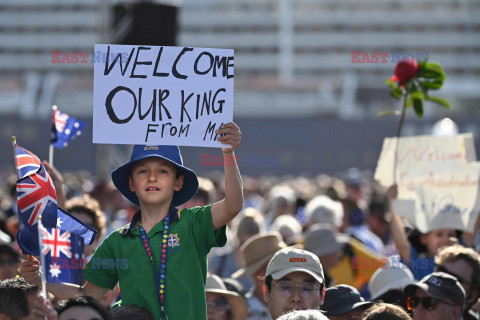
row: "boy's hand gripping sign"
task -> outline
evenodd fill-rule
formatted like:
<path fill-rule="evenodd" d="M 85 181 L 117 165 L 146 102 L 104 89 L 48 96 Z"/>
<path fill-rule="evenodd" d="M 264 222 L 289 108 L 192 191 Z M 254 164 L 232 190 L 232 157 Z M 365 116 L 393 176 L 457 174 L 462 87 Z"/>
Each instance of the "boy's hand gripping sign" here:
<path fill-rule="evenodd" d="M 234 58 L 232 49 L 211 49 L 184 47 L 169 47 L 96 44 L 95 49 L 94 84 L 93 143 L 120 144 L 175 145 L 213 147 L 225 147 L 216 140 L 216 131 L 220 126 L 233 120 Z"/>

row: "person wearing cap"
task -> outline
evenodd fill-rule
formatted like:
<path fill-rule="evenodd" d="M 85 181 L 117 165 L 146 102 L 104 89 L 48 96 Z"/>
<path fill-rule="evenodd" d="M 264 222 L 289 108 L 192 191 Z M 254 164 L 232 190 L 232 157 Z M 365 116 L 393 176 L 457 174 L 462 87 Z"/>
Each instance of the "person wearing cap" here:
<path fill-rule="evenodd" d="M 404 291 L 408 296 L 407 305 L 409 310 L 413 310 L 413 316 L 414 320 L 455 320 L 459 319 L 464 309 L 465 301 L 465 292 L 463 288 L 456 278 L 444 272 L 435 272 L 424 277 L 420 282 L 405 286 Z"/>
<path fill-rule="evenodd" d="M 409 268 L 404 264 L 391 258 L 386 264 L 375 271 L 370 280 L 368 286 L 370 294 L 370 301 L 376 302 L 380 301 L 400 306 L 406 310 L 407 308 L 407 297 L 403 292 L 403 288 L 407 285 L 417 282 Z"/>
<path fill-rule="evenodd" d="M 279 232 L 269 232 L 256 235 L 248 239 L 240 248 L 242 255 L 244 266 L 232 275 L 233 278 L 242 278 L 247 277 L 251 279 L 253 286 L 247 296 L 249 314 L 248 317 L 249 320 L 271 320 L 270 312 L 264 299 L 263 289 L 266 269 L 269 262 L 276 252 L 287 247 Z"/>
<path fill-rule="evenodd" d="M 284 314 L 294 310 L 298 310 L 319 309 L 324 301 L 325 290 L 323 268 L 317 256 L 308 251 L 294 248 L 286 248 L 277 252 L 269 262 L 265 274 L 265 284 L 263 288 L 264 298 L 268 306 L 272 319 L 276 320 Z"/>
<path fill-rule="evenodd" d="M 307 230 L 304 241 L 304 246 L 305 250 L 312 252 L 319 258 L 323 268 L 324 268 L 325 281 L 326 287 L 332 286 L 335 280 L 331 278 L 330 271 L 332 269 L 340 263 L 342 249 L 347 245 L 350 239 L 349 235 L 334 232 L 330 226 L 326 224 L 314 224 Z"/>
<path fill-rule="evenodd" d="M 208 320 L 245 320 L 247 317 L 247 304 L 246 299 L 237 292 L 228 290 L 221 278 L 215 275 L 208 275 L 205 288 L 207 305 L 207 314 Z"/>
<path fill-rule="evenodd" d="M 100 300 L 108 289 L 113 289 L 118 282 L 121 289 L 122 305 L 133 304 L 147 309 L 158 319 L 207 319 L 207 310 L 205 296 L 205 286 L 207 266 L 207 255 L 212 247 L 225 245 L 225 225 L 242 210 L 243 202 L 241 177 L 235 160 L 234 149 L 240 144 L 241 133 L 237 125 L 232 122 L 221 126 L 216 132 L 218 142 L 229 146 L 222 149 L 224 159 L 229 159 L 225 167 L 225 199 L 208 206 L 180 210 L 176 209 L 194 196 L 198 188 L 198 180 L 194 171 L 185 167 L 178 146 L 155 146 L 135 145 L 129 161 L 112 172 L 112 180 L 119 191 L 130 201 L 140 207 L 128 225 L 113 232 L 99 246 L 84 270 L 83 277 L 87 280 L 82 289 L 82 293 Z M 58 298 L 63 299 L 77 295 L 80 287 L 64 284 L 48 284 L 48 290 Z M 25 278 L 38 283 L 38 262 L 24 264 L 21 273 Z"/>
<path fill-rule="evenodd" d="M 458 244 L 456 244 L 451 246 L 443 248 L 434 258 L 435 264 L 434 270 L 444 272 L 456 277 L 464 289 L 466 293 L 465 309 L 463 315 L 464 320 L 480 319 L 480 314 L 473 307 L 480 297 L 480 254 L 471 248 L 467 248 Z"/>
<path fill-rule="evenodd" d="M 325 302 L 322 306 L 321 309 L 330 320 L 349 320 L 351 319 L 360 320 L 363 312 L 370 307 L 373 303 L 364 300 L 356 288 L 342 284 L 326 289 L 325 294 Z"/>
<path fill-rule="evenodd" d="M 338 233 L 333 230 L 328 224 L 313 224 L 306 232 L 304 243 L 305 249 L 317 255 L 319 258 L 325 270 L 327 287 L 340 283 L 352 286 L 363 292 L 370 279 L 376 268 L 382 265 L 386 257 L 375 253 L 358 240 L 346 234 Z"/>

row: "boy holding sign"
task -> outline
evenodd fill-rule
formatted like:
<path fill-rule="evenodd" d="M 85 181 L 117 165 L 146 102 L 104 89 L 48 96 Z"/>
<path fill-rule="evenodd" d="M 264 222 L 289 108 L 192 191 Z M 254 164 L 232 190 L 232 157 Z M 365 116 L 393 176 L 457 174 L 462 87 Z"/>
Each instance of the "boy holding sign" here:
<path fill-rule="evenodd" d="M 243 207 L 243 198 L 241 176 L 235 162 L 230 160 L 230 166 L 225 166 L 225 199 L 208 206 L 179 210 L 175 209 L 195 195 L 198 187 L 198 181 L 195 173 L 184 166 L 178 147 L 172 146 L 144 146 L 136 145 L 133 150 L 130 161 L 112 172 L 112 179 L 119 191 L 133 203 L 140 206 L 140 210 L 134 215 L 130 224 L 114 232 L 106 238 L 96 251 L 84 270 L 84 277 L 87 281 L 82 288 L 82 294 L 101 299 L 108 289 L 112 289 L 119 281 L 122 295 L 122 304 L 132 304 L 147 308 L 158 319 L 206 319 L 205 289 L 207 254 L 213 246 L 222 246 L 226 243 L 225 226 Z M 232 122 L 222 126 L 216 133 L 221 143 L 231 145 L 231 148 L 221 148 L 224 156 L 235 160 L 234 149 L 240 144 L 241 133 L 237 125 Z M 63 299 L 77 295 L 80 288 L 69 284 L 49 284 L 47 289 L 58 298 Z M 27 281 L 34 282 L 38 271 L 38 261 L 29 261 L 22 264 L 21 273 Z"/>

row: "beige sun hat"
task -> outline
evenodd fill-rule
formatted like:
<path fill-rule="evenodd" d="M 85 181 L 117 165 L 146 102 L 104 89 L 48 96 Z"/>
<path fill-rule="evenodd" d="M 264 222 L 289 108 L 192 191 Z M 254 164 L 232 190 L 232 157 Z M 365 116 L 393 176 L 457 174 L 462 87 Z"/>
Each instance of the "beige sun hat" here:
<path fill-rule="evenodd" d="M 266 232 L 268 233 L 263 233 L 250 237 L 240 248 L 244 263 L 244 267 L 232 274 L 232 278 L 250 277 L 260 268 L 274 256 L 277 251 L 286 247 L 287 247 L 279 232 Z"/>
<path fill-rule="evenodd" d="M 336 252 L 343 247 L 349 242 L 350 238 L 348 235 L 335 232 L 329 224 L 315 224 L 308 229 L 304 240 L 304 245 L 305 249 L 317 255 L 318 257 L 322 257 Z"/>
<path fill-rule="evenodd" d="M 229 305 L 232 316 L 232 320 L 243 320 L 247 319 L 248 312 L 248 308 L 246 299 L 236 292 L 227 290 L 227 289 L 221 278 L 216 275 L 209 275 L 206 280 L 205 293 L 214 293 L 219 294 L 227 299 Z"/>

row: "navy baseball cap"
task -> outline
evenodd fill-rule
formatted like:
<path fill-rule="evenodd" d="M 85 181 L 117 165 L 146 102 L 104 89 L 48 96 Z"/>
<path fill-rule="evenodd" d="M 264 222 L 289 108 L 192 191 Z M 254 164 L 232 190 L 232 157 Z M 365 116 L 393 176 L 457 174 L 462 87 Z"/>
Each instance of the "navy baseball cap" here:
<path fill-rule="evenodd" d="M 153 157 L 161 158 L 173 164 L 184 177 L 183 187 L 179 191 L 175 191 L 173 196 L 172 203 L 175 207 L 177 207 L 185 203 L 195 195 L 198 189 L 198 180 L 194 171 L 183 166 L 183 160 L 179 148 L 176 146 L 157 146 L 135 145 L 132 151 L 130 161 L 114 170 L 111 175 L 113 183 L 120 192 L 131 202 L 138 206 L 139 204 L 139 200 L 136 194 L 129 189 L 129 177 L 135 163 L 146 158 Z"/>
<path fill-rule="evenodd" d="M 360 295 L 357 289 L 351 286 L 343 284 L 342 284 L 326 289 L 325 294 L 324 303 L 319 310 L 325 311 L 325 316 L 336 315 L 342 315 L 347 313 L 355 309 L 363 306 L 367 308 L 374 304 L 373 302 L 365 301 Z"/>
<path fill-rule="evenodd" d="M 409 296 L 413 296 L 417 289 L 421 289 L 430 296 L 437 299 L 450 301 L 457 306 L 461 307 L 463 313 L 466 295 L 464 289 L 455 277 L 443 272 L 435 272 L 426 276 L 419 282 L 414 284 L 410 284 L 404 287 L 404 293 Z"/>

